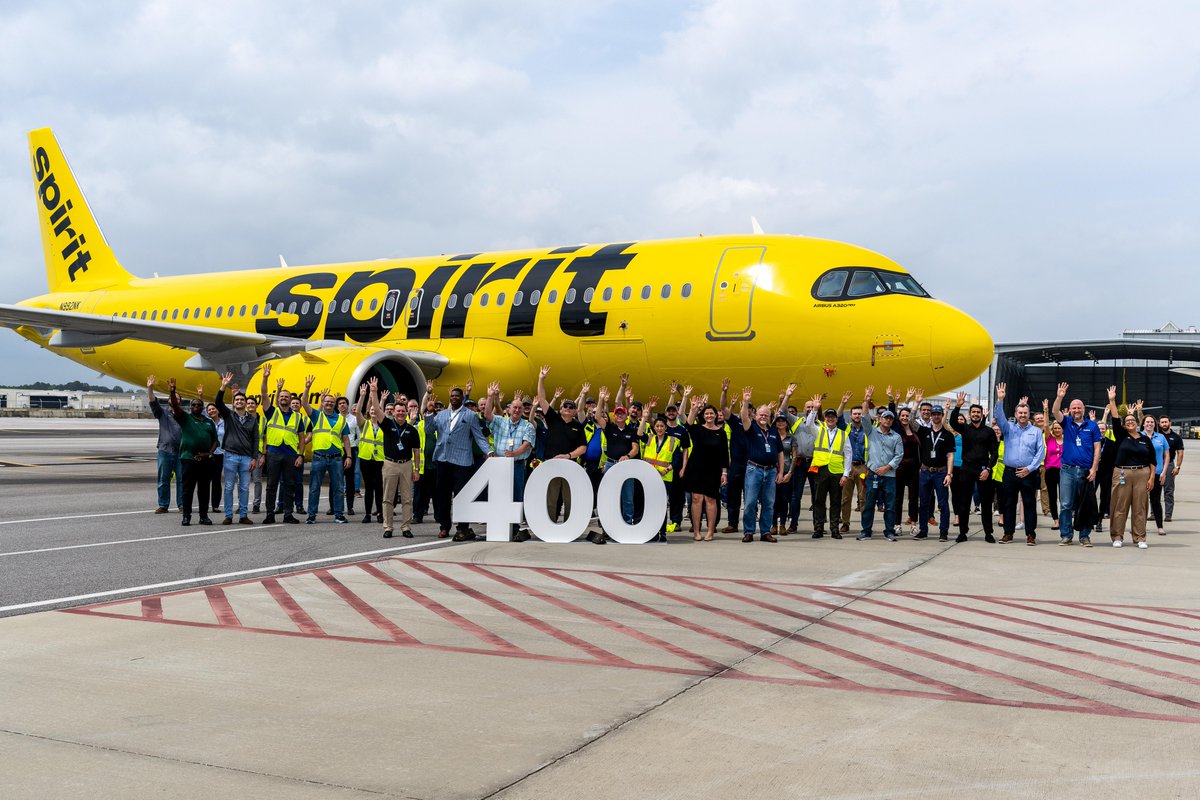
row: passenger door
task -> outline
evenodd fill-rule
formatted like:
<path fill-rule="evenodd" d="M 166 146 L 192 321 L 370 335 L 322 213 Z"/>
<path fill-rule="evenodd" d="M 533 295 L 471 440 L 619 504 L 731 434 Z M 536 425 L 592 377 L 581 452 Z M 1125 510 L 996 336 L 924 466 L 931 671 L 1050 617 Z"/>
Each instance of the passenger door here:
<path fill-rule="evenodd" d="M 714 341 L 726 340 L 743 341 L 753 339 L 755 334 L 752 328 L 752 307 L 758 268 L 765 254 L 765 247 L 755 246 L 726 248 L 715 272 L 710 301 L 710 329 L 707 333 L 707 339 Z"/>

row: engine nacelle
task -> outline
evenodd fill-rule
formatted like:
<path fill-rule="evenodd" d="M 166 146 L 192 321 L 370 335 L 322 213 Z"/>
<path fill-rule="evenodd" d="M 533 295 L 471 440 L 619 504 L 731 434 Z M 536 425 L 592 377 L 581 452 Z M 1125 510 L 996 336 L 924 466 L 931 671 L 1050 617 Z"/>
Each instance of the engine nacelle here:
<path fill-rule="evenodd" d="M 394 396 L 402 394 L 419 399 L 429 378 L 436 377 L 447 363 L 447 358 L 436 353 L 419 351 L 413 352 L 355 346 L 319 348 L 268 362 L 271 366 L 267 392 L 274 395 L 280 378 L 284 381 L 283 388 L 296 395 L 303 391 L 307 375 L 316 376 L 311 388 L 309 402 L 316 406 L 321 392 L 327 390 L 335 396 L 343 395 L 354 400 L 361 386 L 373 377 L 377 378 L 380 391 L 387 390 Z M 261 390 L 262 372 L 261 367 L 252 377 L 246 389 L 248 394 L 257 395 Z"/>

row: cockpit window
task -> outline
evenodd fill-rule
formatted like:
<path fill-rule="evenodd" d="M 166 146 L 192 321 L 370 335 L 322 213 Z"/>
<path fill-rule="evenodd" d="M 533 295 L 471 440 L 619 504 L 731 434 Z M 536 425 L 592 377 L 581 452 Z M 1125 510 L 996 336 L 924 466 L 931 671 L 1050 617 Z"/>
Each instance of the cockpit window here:
<path fill-rule="evenodd" d="M 852 275 L 847 293 L 851 297 L 863 297 L 883 294 L 885 290 L 883 284 L 874 272 L 866 270 L 856 270 Z"/>
<path fill-rule="evenodd" d="M 911 275 L 865 267 L 845 267 L 831 270 L 820 276 L 814 284 L 812 294 L 817 300 L 828 301 L 851 299 L 859 299 L 889 294 L 899 294 L 922 297 L 930 296 Z"/>
<path fill-rule="evenodd" d="M 837 270 L 824 274 L 818 281 L 813 294 L 819 299 L 836 299 L 843 295 L 848 273 L 842 270 Z"/>

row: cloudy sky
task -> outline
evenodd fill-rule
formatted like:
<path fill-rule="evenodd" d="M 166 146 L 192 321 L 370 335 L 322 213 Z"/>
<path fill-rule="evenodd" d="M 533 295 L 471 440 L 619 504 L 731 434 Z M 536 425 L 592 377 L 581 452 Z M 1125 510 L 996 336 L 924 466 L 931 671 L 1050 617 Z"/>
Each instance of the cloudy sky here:
<path fill-rule="evenodd" d="M 1200 324 L 1192 288 L 1200 241 L 1200 6 L 1190 2 L 810 2 L 759 0 L 696 2 L 442 0 L 435 3 L 327 2 L 61 2 L 0 4 L 0 302 L 14 302 L 46 291 L 25 133 L 52 126 L 114 250 L 130 272 L 147 276 L 273 266 L 282 252 L 290 264 L 748 231 L 752 213 L 769 232 L 806 234 L 851 242 L 884 253 L 910 270 L 933 294 L 975 315 L 999 341 L 1112 336 L 1129 327 Z M 95 375 L 0 329 L 1 382 L 90 379 Z"/>

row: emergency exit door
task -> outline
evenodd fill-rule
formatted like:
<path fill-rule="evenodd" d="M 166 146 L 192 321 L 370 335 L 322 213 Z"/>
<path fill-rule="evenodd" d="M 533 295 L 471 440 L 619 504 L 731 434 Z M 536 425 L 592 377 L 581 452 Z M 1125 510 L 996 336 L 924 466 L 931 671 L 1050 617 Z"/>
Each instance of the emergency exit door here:
<path fill-rule="evenodd" d="M 724 251 L 715 273 L 710 302 L 710 329 L 707 334 L 709 340 L 745 341 L 754 338 L 755 334 L 752 328 L 752 314 L 753 298 L 760 265 L 765 254 L 765 247 L 731 247 Z"/>

